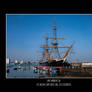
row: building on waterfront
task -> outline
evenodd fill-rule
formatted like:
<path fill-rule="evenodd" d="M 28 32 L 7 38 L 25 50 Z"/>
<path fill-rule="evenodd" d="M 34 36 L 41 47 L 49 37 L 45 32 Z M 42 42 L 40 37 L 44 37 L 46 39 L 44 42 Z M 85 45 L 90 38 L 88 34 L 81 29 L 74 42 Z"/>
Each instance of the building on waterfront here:
<path fill-rule="evenodd" d="M 6 64 L 9 64 L 9 58 L 6 58 Z"/>
<path fill-rule="evenodd" d="M 18 63 L 22 64 L 25 63 L 23 61 L 23 60 Z"/>
<path fill-rule="evenodd" d="M 81 65 L 82 68 L 92 68 L 92 63 L 90 62 L 83 62 Z"/>
<path fill-rule="evenodd" d="M 16 60 L 13 62 L 16 64 L 19 62 Z"/>
<path fill-rule="evenodd" d="M 70 64 L 74 67 L 87 68 L 92 68 L 92 63 L 90 62 L 80 62 L 82 63 L 78 62 L 80 63 L 72 63 Z"/>

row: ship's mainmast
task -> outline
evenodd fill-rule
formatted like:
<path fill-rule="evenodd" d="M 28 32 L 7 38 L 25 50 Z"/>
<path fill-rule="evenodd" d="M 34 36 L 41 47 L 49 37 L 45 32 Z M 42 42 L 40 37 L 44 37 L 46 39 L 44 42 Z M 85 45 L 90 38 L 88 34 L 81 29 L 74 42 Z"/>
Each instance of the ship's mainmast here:
<path fill-rule="evenodd" d="M 56 58 L 56 50 L 57 46 L 56 39 L 56 21 L 55 19 L 54 31 L 54 43 L 55 51 L 54 49 L 55 56 L 55 60 Z"/>

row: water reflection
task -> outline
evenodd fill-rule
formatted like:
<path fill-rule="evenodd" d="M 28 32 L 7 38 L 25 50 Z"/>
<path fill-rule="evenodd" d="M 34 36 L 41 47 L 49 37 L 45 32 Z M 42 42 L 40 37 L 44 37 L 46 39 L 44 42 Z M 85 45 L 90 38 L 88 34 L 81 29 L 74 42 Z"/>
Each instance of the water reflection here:
<path fill-rule="evenodd" d="M 20 77 L 24 78 L 28 78 L 26 77 L 31 78 L 39 78 L 44 77 L 42 78 L 49 77 L 82 77 L 87 76 L 85 77 L 90 76 L 92 77 L 92 74 L 90 75 L 89 76 L 87 72 L 86 75 L 84 71 L 84 73 L 76 72 L 64 72 L 66 71 L 60 72 L 58 69 L 57 71 L 53 69 L 51 71 L 47 70 L 43 70 L 39 68 L 39 65 L 27 64 L 20 64 L 22 65 L 17 64 L 15 65 L 8 65 L 6 70 L 7 72 L 6 73 L 6 77 L 9 78 L 22 78 Z"/>

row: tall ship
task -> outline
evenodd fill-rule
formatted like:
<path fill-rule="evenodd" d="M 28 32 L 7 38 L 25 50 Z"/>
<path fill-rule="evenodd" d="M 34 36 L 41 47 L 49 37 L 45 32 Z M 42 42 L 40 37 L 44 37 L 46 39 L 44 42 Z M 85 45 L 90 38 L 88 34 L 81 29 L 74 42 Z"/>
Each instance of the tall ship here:
<path fill-rule="evenodd" d="M 46 44 L 40 47 L 41 49 L 42 47 L 42 51 L 39 51 L 43 53 L 42 54 L 43 56 L 41 61 L 40 62 L 40 67 L 41 69 L 45 68 L 49 69 L 54 68 L 62 70 L 62 68 L 71 67 L 71 65 L 67 60 L 66 58 L 70 51 L 73 45 L 72 43 L 70 46 L 57 46 L 60 44 L 56 41 L 60 39 L 65 39 L 63 38 L 58 38 L 57 35 L 58 37 L 57 32 L 56 19 L 53 27 L 53 31 L 54 35 L 55 36 L 51 37 L 46 36 L 45 41 L 46 39 Z M 65 49 L 66 47 L 67 50 L 63 56 L 59 58 L 57 58 L 58 54 L 59 48 Z M 48 42 L 51 40 L 49 39 L 53 39 L 52 45 L 48 45 Z M 53 48 L 53 57 L 51 54 Z"/>

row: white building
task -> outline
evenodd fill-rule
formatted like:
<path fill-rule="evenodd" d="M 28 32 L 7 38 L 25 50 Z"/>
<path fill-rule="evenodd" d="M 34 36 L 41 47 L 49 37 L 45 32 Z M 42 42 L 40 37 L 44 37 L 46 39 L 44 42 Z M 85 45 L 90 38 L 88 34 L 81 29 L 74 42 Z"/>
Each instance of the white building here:
<path fill-rule="evenodd" d="M 81 67 L 88 67 L 92 68 L 92 63 L 90 62 L 91 63 L 86 62 L 84 63 L 82 63 Z"/>
<path fill-rule="evenodd" d="M 21 62 L 20 60 L 20 64 L 23 64 L 23 59 Z"/>
<path fill-rule="evenodd" d="M 19 62 L 16 60 L 13 62 L 16 64 Z"/>
<path fill-rule="evenodd" d="M 9 64 L 9 58 L 6 58 L 6 64 Z"/>

